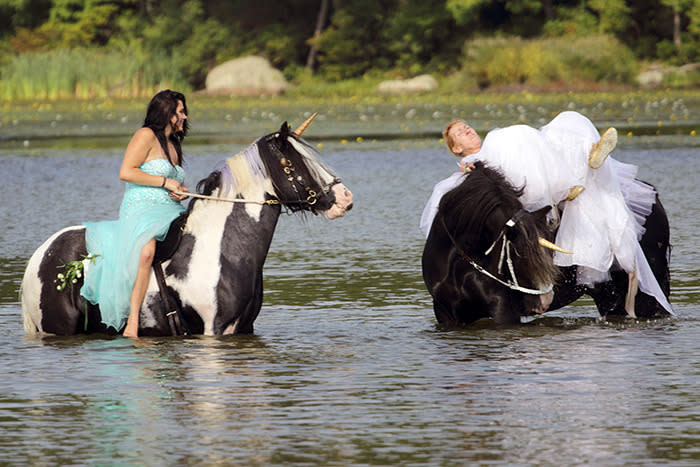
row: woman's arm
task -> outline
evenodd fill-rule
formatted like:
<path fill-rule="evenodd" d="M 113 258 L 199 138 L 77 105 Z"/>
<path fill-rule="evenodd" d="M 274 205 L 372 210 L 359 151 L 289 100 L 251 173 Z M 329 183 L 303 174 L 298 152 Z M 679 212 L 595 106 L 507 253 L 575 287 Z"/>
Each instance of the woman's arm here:
<path fill-rule="evenodd" d="M 151 130 L 147 128 L 141 128 L 134 135 L 128 145 L 126 150 L 120 171 L 120 179 L 132 183 L 146 186 L 163 187 L 172 192 L 187 192 L 187 188 L 176 180 L 146 173 L 139 168 L 149 157 L 151 151 L 156 151 L 161 152 L 160 145 L 157 139 Z M 187 197 L 171 193 L 171 197 L 179 201 Z"/>
<path fill-rule="evenodd" d="M 147 186 L 162 186 L 164 182 L 164 177 L 148 174 L 142 171 L 140 167 L 147 159 L 155 144 L 159 147 L 157 139 L 151 130 L 147 128 L 141 128 L 134 134 L 127 147 L 120 170 L 119 175 L 121 180 L 136 184 Z"/>

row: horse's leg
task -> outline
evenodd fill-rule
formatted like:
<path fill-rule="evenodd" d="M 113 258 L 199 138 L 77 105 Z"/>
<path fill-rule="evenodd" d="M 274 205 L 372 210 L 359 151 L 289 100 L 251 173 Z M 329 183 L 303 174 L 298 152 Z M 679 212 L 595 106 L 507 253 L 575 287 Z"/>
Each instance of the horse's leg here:
<path fill-rule="evenodd" d="M 670 297 L 670 273 L 669 268 L 670 244 L 670 228 L 665 210 L 657 194 L 655 203 L 650 214 L 647 218 L 644 225 L 646 230 L 640 242 L 643 251 L 649 265 L 662 291 L 666 297 Z M 637 316 L 648 318 L 668 315 L 667 311 L 652 297 L 643 293 L 638 293 L 635 308 Z"/>
<path fill-rule="evenodd" d="M 628 283 L 628 273 L 621 270 L 610 270 L 611 280 L 597 284 L 593 287 L 589 288 L 589 294 L 593 299 L 601 316 L 627 316 L 625 305 L 627 295 Z"/>
<path fill-rule="evenodd" d="M 459 319 L 458 316 L 457 310 L 454 304 L 445 300 L 444 293 L 443 291 L 439 297 L 433 297 L 433 309 L 437 322 L 441 324 L 441 325 L 452 326 L 466 323 Z"/>
<path fill-rule="evenodd" d="M 496 298 L 487 306 L 495 323 L 499 326 L 514 326 L 521 323 L 521 317 L 526 314 L 523 304 L 524 300 L 519 300 L 514 297 L 515 293 L 508 290 L 505 294 L 501 295 L 493 293 L 492 296 Z M 539 297 L 536 297 L 535 300 L 528 300 L 531 304 L 536 301 L 539 302 Z"/>
<path fill-rule="evenodd" d="M 252 334 L 254 331 L 254 322 L 258 315 L 262 305 L 263 295 L 263 290 L 262 286 L 263 282 L 262 274 L 260 274 L 257 279 L 255 285 L 254 284 L 255 289 L 251 298 L 237 319 L 236 318 L 235 334 Z"/>
<path fill-rule="evenodd" d="M 130 311 L 123 334 L 126 337 L 138 337 L 139 318 L 139 314 L 148 286 L 150 275 L 150 270 L 152 265 L 155 252 L 156 243 L 155 238 L 151 238 L 144 246 L 141 251 L 138 270 L 130 298 Z"/>
<path fill-rule="evenodd" d="M 587 288 L 576 283 L 576 269 L 575 265 L 570 267 L 560 267 L 561 275 L 554 288 L 554 296 L 552 302 L 549 307 L 549 310 L 555 310 L 571 304 L 579 298 L 586 292 Z"/>

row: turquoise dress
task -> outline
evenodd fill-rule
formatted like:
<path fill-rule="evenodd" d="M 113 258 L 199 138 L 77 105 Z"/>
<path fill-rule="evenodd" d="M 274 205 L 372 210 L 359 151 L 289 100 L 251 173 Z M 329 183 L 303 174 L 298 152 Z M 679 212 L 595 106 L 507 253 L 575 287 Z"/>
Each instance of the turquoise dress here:
<path fill-rule="evenodd" d="M 171 199 L 168 191 L 164 188 L 139 185 L 127 182 L 118 220 L 86 223 L 86 243 L 88 254 L 97 256 L 94 263 L 89 265 L 85 274 L 85 282 L 81 289 L 81 295 L 94 304 L 99 304 L 103 323 L 119 331 L 124 327 L 130 310 L 129 300 L 136 277 L 142 248 L 152 237 L 161 240 L 166 236 L 171 222 L 181 214 L 185 209 L 180 203 Z M 173 166 L 167 159 L 154 159 L 141 164 L 140 169 L 149 174 L 175 179 L 181 184 L 184 180 L 184 170 L 179 166 Z"/>

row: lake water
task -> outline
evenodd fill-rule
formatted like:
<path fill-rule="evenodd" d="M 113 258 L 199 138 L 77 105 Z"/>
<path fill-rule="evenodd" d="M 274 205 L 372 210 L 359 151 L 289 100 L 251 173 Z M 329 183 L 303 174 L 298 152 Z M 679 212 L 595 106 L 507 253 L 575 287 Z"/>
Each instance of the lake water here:
<path fill-rule="evenodd" d="M 600 320 L 591 301 L 586 299 L 512 329 L 496 329 L 486 322 L 463 330 L 438 330 L 419 269 L 423 240 L 416 225 L 434 183 L 450 174 L 456 166 L 436 138 L 323 140 L 321 154 L 355 193 L 355 209 L 340 221 L 282 216 L 265 269 L 264 303 L 253 336 L 140 339 L 85 337 L 35 339 L 24 336 L 17 291 L 26 260 L 51 233 L 67 225 L 116 217 L 123 187 L 116 177 L 127 137 L 110 144 L 89 139 L 73 146 L 48 142 L 38 149 L 10 143 L 0 149 L 0 217 L 4 224 L 0 234 L 0 464 L 30 465 L 350 465 L 700 465 L 700 265 L 696 233 L 700 231 L 698 140 L 686 136 L 622 136 L 615 156 L 640 167 L 639 177 L 657 185 L 671 220 L 673 250 L 670 267 L 675 318 L 649 322 Z M 205 142 L 185 145 L 190 188 L 225 158 L 243 148 L 242 142 Z"/>

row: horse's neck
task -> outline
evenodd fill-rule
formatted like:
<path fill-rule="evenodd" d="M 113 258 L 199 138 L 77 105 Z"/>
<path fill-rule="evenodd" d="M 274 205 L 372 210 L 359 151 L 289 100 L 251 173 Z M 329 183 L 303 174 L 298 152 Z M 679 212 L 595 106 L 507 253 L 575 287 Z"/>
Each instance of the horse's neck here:
<path fill-rule="evenodd" d="M 264 175 L 256 152 L 246 151 L 228 159 L 220 172 L 219 187 L 212 191 L 211 196 L 250 202 L 231 203 L 227 201 L 203 200 L 197 201 L 190 213 L 185 230 L 191 232 L 199 243 L 205 242 L 212 246 L 220 244 L 223 255 L 227 250 L 227 243 L 221 243 L 227 232 L 233 231 L 233 236 L 246 225 L 254 225 L 254 241 L 269 245 L 276 222 L 276 217 L 271 228 L 266 228 L 267 222 L 260 222 L 263 217 L 267 218 L 269 207 L 258 203 L 265 200 L 266 194 L 274 192 L 271 180 Z"/>
<path fill-rule="evenodd" d="M 219 256 L 231 257 L 237 255 L 241 247 L 256 249 L 263 248 L 266 253 L 271 242 L 279 213 L 279 208 L 249 203 L 232 203 L 224 201 L 203 200 L 196 203 L 189 215 L 184 231 L 195 238 L 195 243 L 201 246 L 200 250 L 205 250 L 209 252 L 208 257 L 217 249 Z M 212 258 L 210 260 L 218 261 L 219 258 Z M 193 256 L 200 253 L 192 251 Z"/>

